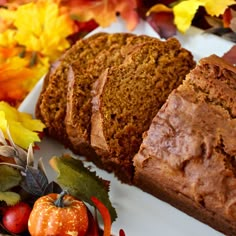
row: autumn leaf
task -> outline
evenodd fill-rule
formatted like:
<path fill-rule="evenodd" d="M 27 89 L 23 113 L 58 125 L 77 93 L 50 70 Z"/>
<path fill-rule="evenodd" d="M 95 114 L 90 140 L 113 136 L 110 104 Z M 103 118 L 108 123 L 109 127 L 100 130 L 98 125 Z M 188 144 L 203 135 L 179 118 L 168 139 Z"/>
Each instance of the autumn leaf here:
<path fill-rule="evenodd" d="M 7 191 L 12 188 L 19 185 L 22 179 L 20 172 L 12 167 L 10 167 L 6 165 L 0 165 L 0 192 L 4 192 Z"/>
<path fill-rule="evenodd" d="M 95 172 L 92 172 L 85 168 L 83 164 L 80 160 L 76 160 L 68 155 L 65 155 L 60 157 L 54 157 L 50 160 L 50 164 L 58 173 L 57 179 L 58 183 L 69 191 L 69 193 L 82 200 L 92 205 L 91 197 L 94 196 L 98 198 L 108 209 L 110 214 L 113 221 L 117 216 L 115 209 L 112 206 L 109 197 L 107 187 L 104 183 L 102 179 L 97 176 Z"/>
<path fill-rule="evenodd" d="M 33 120 L 32 116 L 26 113 L 20 112 L 15 108 L 10 106 L 8 103 L 1 101 L 0 104 L 0 128 L 2 131 L 6 139 L 8 138 L 7 131 L 8 126 L 14 143 L 21 147 L 25 149 L 27 149 L 31 143 L 38 142 L 40 141 L 40 139 L 37 132 L 41 132 L 45 126 L 44 125 L 40 120 L 34 119 Z"/>
<path fill-rule="evenodd" d="M 171 37 L 176 34 L 176 27 L 174 24 L 174 17 L 172 9 L 163 4 L 156 4 L 146 13 L 147 17 L 147 21 L 160 36 L 160 37 L 164 38 L 168 39 L 167 38 Z"/>
<path fill-rule="evenodd" d="M 214 0 L 206 0 L 202 1 L 205 3 L 205 8 L 208 14 L 212 16 L 217 16 L 217 17 L 223 14 L 228 7 L 234 4 L 235 4 L 235 0 L 218 0 L 216 4 L 216 1 Z"/>
<path fill-rule="evenodd" d="M 48 1 L 42 1 L 33 2 L 19 6 L 16 11 L 16 14 L 14 24 L 17 29 L 16 35 L 16 39 L 19 44 L 25 46 L 28 51 L 32 51 L 39 52 L 44 55 L 49 57 L 51 61 L 55 60 L 66 49 L 70 46 L 69 40 L 67 41 L 66 37 L 73 33 L 73 22 L 67 13 L 62 13 L 60 10 L 59 5 L 52 0 Z"/>
<path fill-rule="evenodd" d="M 0 46 L 9 47 L 15 46 L 16 42 L 15 38 L 16 32 L 15 30 L 10 29 L 6 29 L 5 31 L 0 34 Z"/>
<path fill-rule="evenodd" d="M 13 57 L 19 53 L 19 48 L 13 47 L 6 47 L 0 46 L 0 63 L 6 63 L 6 62 L 11 60 L 8 58 Z"/>
<path fill-rule="evenodd" d="M 19 194 L 15 192 L 8 191 L 6 192 L 0 192 L 0 201 L 4 201 L 8 206 L 12 206 L 16 204 L 20 201 L 21 198 Z"/>
<path fill-rule="evenodd" d="M 0 46 L 0 88 L 1 86 L 0 100 L 6 101 L 15 106 L 17 106 L 25 97 L 28 93 L 35 85 L 38 81 L 47 71 L 49 67 L 49 59 L 46 57 L 35 56 L 37 57 L 37 62 L 33 66 L 29 66 L 32 60 L 32 54 L 28 53 L 22 58 L 18 56 L 23 49 L 18 47 L 9 48 Z"/>
<path fill-rule="evenodd" d="M 217 5 L 215 1 L 216 0 L 192 0 L 190 1 L 182 1 L 174 6 L 173 8 L 174 16 L 174 21 L 179 31 L 183 33 L 189 28 L 194 17 L 199 7 L 202 6 L 205 8 L 207 13 L 212 16 L 218 16 L 224 13 L 228 6 L 235 4 L 235 0 L 221 0 L 217 1 Z"/>
<path fill-rule="evenodd" d="M 173 10 L 169 7 L 163 4 L 159 3 L 160 4 L 157 4 L 153 6 L 147 11 L 146 15 L 148 16 L 153 12 L 157 13 L 162 12 L 173 12 Z"/>
<path fill-rule="evenodd" d="M 25 81 L 34 78 L 34 74 L 33 71 L 26 67 L 25 67 L 28 63 L 27 59 L 23 59 L 18 57 L 11 57 L 10 60 L 0 64 L 0 88 L 1 86 L 0 100 L 8 101 L 10 102 L 17 103 L 17 101 L 22 101 L 23 97 L 24 98 L 28 91 L 24 84 Z"/>
<path fill-rule="evenodd" d="M 137 11 L 137 0 L 131 0 L 130 1 L 124 0 L 112 0 L 108 1 L 104 0 L 93 1 L 81 0 L 65 0 L 61 3 L 69 7 L 72 15 L 76 16 L 79 21 L 87 21 L 93 19 L 102 27 L 107 27 L 116 20 L 118 12 L 122 18 L 126 21 L 127 27 L 129 30 L 133 30 L 137 26 L 139 19 Z"/>
<path fill-rule="evenodd" d="M 1 22 L 0 24 L 1 26 L 6 25 L 8 27 L 12 25 L 14 21 L 15 17 L 15 12 L 10 10 L 7 8 L 0 8 L 0 16 Z M 2 30 L 0 31 L 1 33 L 2 31 Z M 0 29 L 2 29 L 1 27 Z"/>

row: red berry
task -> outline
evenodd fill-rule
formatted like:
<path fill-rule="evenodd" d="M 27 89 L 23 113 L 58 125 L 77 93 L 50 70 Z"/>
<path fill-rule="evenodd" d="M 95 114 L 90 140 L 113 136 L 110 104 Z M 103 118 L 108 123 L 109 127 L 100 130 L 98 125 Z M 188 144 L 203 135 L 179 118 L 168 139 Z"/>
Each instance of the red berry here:
<path fill-rule="evenodd" d="M 2 219 L 3 223 L 3 224 L 7 230 L 13 233 L 18 234 L 16 233 L 21 233 L 27 230 L 28 226 L 28 219 L 31 212 L 31 207 L 27 204 L 23 202 L 21 202 L 17 204 L 8 208 L 4 214 Z"/>

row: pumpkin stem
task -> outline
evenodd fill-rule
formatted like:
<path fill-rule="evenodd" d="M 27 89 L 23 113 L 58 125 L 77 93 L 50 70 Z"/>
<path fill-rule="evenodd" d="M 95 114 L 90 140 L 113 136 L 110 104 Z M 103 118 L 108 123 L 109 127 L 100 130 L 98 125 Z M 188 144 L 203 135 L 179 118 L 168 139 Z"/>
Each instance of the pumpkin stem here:
<path fill-rule="evenodd" d="M 63 208 L 64 207 L 64 203 L 63 199 L 66 194 L 67 194 L 69 193 L 65 190 L 63 190 L 59 195 L 55 202 L 54 201 L 55 206 Z"/>

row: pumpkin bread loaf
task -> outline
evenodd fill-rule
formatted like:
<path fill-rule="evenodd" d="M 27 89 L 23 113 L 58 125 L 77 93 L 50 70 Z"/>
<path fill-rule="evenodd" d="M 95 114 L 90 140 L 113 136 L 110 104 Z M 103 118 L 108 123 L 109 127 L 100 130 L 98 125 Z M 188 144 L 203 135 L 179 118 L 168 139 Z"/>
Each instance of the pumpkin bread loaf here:
<path fill-rule="evenodd" d="M 95 82 L 93 91 L 91 129 L 91 144 L 98 155 L 103 168 L 114 173 L 123 182 L 132 184 L 133 168 L 132 158 L 137 152 L 142 141 L 142 133 L 148 129 L 152 119 L 166 100 L 170 92 L 180 84 L 187 74 L 195 65 L 191 53 L 181 47 L 178 41 L 174 38 L 166 41 L 157 40 L 144 43 L 134 49 L 132 53 L 127 56 L 124 62 L 119 66 L 115 66 L 106 69 L 102 76 Z"/>
<path fill-rule="evenodd" d="M 165 103 L 154 118 L 148 131 L 144 133 L 144 138 L 138 153 L 134 158 L 135 174 L 134 181 L 137 186 L 144 190 L 173 205 L 181 210 L 227 235 L 236 235 L 236 160 L 236 68 L 228 64 L 218 57 L 214 55 L 209 57 L 202 59 L 195 69 L 191 71 L 182 85 L 172 92 Z"/>
<path fill-rule="evenodd" d="M 146 42 L 156 41 L 158 39 L 144 35 L 137 36 L 130 34 L 121 34 L 117 33 L 110 36 L 110 42 L 105 45 L 103 50 L 85 64 L 82 67 L 80 62 L 76 61 L 71 64 L 71 69 L 69 70 L 68 79 L 67 108 L 65 120 L 66 130 L 69 139 L 73 146 L 73 150 L 78 154 L 90 157 L 92 152 L 90 142 L 90 132 L 92 107 L 91 102 L 91 91 L 93 83 L 96 81 L 104 70 L 112 66 L 117 66 L 123 63 L 128 54 L 132 53 L 135 48 Z M 96 158 L 95 160 L 100 160 Z"/>

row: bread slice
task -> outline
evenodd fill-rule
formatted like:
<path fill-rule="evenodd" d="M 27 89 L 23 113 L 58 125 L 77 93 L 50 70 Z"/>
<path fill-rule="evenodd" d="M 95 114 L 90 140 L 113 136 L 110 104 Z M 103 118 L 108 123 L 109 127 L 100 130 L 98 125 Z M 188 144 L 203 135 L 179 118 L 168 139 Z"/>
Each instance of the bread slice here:
<path fill-rule="evenodd" d="M 36 107 L 36 115 L 45 123 L 46 127 L 46 131 L 48 135 L 53 137 L 65 144 L 66 146 L 71 147 L 68 137 L 66 133 L 64 121 L 66 112 L 67 96 L 67 75 L 70 65 L 74 61 L 79 61 L 81 65 L 85 64 L 87 60 L 94 57 L 103 47 L 103 45 L 107 42 L 108 34 L 104 33 L 98 33 L 86 39 L 82 39 L 77 42 L 72 48 L 68 50 L 65 54 L 60 60 L 59 64 L 56 69 L 45 81 L 44 88 L 41 93 Z"/>
<path fill-rule="evenodd" d="M 183 84 L 171 93 L 167 101 L 162 107 L 153 120 L 149 130 L 145 133 L 143 141 L 138 154 L 134 157 L 135 175 L 134 181 L 137 186 L 165 201 L 227 235 L 235 235 L 236 229 L 236 194 L 236 117 L 236 68 L 228 64 L 218 57 L 214 55 L 209 57 L 202 59 L 195 69 L 190 72 Z"/>
<path fill-rule="evenodd" d="M 48 73 L 46 74 L 44 78 L 43 85 L 41 92 L 36 104 L 35 111 L 35 116 L 39 119 L 43 121 L 43 115 L 41 115 L 40 105 L 42 102 L 42 98 L 43 98 L 42 94 L 45 92 L 49 83 L 49 81 L 52 75 L 59 66 L 60 64 L 60 60 L 58 60 L 53 63 L 52 64 L 49 69 Z"/>
<path fill-rule="evenodd" d="M 74 152 L 78 154 L 88 156 L 93 155 L 90 144 L 90 124 L 92 108 L 91 103 L 91 93 L 92 85 L 100 75 L 104 69 L 112 65 L 117 65 L 123 62 L 125 53 L 124 51 L 124 56 L 121 51 L 121 47 L 127 44 L 128 37 L 129 38 L 137 37 L 135 35 L 127 33 L 115 33 L 109 35 L 107 41 L 96 55 L 92 58 L 88 60 L 82 66 L 80 61 L 76 61 L 71 63 L 71 67 L 68 74 L 68 83 L 67 104 L 65 120 L 66 131 L 69 139 L 72 144 Z"/>
<path fill-rule="evenodd" d="M 142 44 L 149 42 L 156 41 L 156 38 L 151 37 L 144 35 L 136 35 L 128 33 L 115 33 L 109 35 L 109 39 L 102 49 L 97 55 L 82 66 L 76 61 L 71 64 L 71 69 L 69 70 L 68 79 L 67 108 L 65 120 L 66 130 L 69 139 L 73 147 L 73 151 L 78 154 L 86 156 L 96 162 L 97 158 L 93 158 L 95 155 L 91 147 L 90 142 L 91 118 L 92 109 L 91 98 L 92 100 L 91 92 L 92 86 L 106 68 L 113 66 L 117 66 L 123 63 L 126 57 Z"/>
<path fill-rule="evenodd" d="M 144 43 L 134 49 L 133 51 L 120 66 L 115 66 L 107 69 L 103 74 L 96 82 L 93 91 L 91 129 L 91 144 L 94 148 L 100 157 L 101 167 L 109 171 L 113 171 L 121 181 L 127 183 L 131 183 L 133 174 L 133 165 L 132 160 L 134 155 L 138 150 L 142 140 L 142 133 L 148 129 L 152 119 L 167 98 L 170 92 L 180 84 L 187 74 L 195 65 L 191 53 L 181 47 L 178 41 L 174 38 L 166 41 L 155 39 L 155 41 Z"/>

